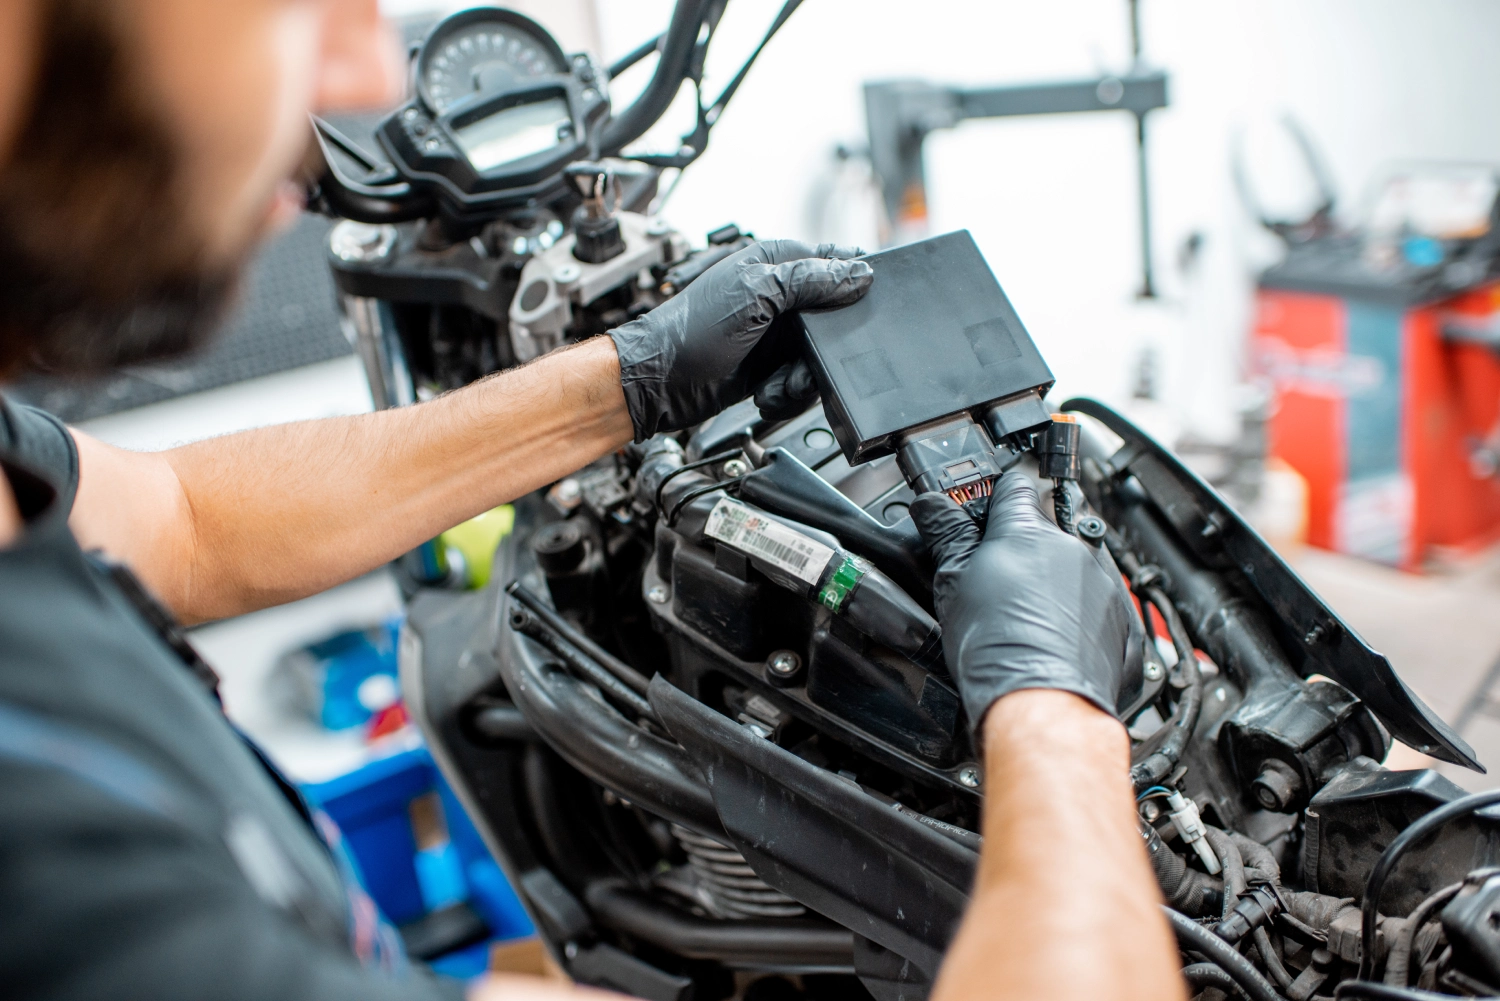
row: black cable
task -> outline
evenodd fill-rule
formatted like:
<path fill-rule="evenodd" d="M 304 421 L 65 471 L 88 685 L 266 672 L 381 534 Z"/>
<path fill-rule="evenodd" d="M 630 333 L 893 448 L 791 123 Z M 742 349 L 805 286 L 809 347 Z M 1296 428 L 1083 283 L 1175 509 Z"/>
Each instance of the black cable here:
<path fill-rule="evenodd" d="M 534 640 L 562 660 L 564 666 L 574 674 L 593 684 L 610 704 L 641 719 L 660 723 L 648 701 L 632 691 L 596 662 L 589 658 L 543 624 L 528 608 L 514 608 L 510 615 L 511 628 Z"/>
<path fill-rule="evenodd" d="M 1130 774 L 1135 791 L 1139 792 L 1162 780 L 1176 765 L 1197 724 L 1201 712 L 1203 692 L 1203 681 L 1191 640 L 1175 607 L 1162 589 L 1154 584 L 1141 587 L 1139 591 L 1158 611 L 1166 625 L 1178 657 L 1178 665 L 1187 683 L 1170 724 L 1173 729 L 1161 746 L 1144 760 L 1133 766 Z M 1139 569 L 1139 563 L 1132 555 L 1129 561 Z M 1127 573 L 1132 573 L 1125 564 L 1120 564 Z"/>
<path fill-rule="evenodd" d="M 726 481 L 713 483 L 688 492 L 680 500 L 666 517 L 667 526 L 675 526 L 678 517 L 685 506 L 699 498 L 721 490 L 726 492 L 737 489 L 742 481 L 742 477 Z"/>
<path fill-rule="evenodd" d="M 646 696 L 650 682 L 644 675 L 606 651 L 549 607 L 533 592 L 518 581 L 513 581 L 506 589 L 506 593 L 513 597 L 535 615 L 544 624 L 582 653 L 596 662 L 627 687 L 639 696 Z"/>
<path fill-rule="evenodd" d="M 723 452 L 685 464 L 669 472 L 662 478 L 655 491 L 654 504 L 658 511 L 661 511 L 663 490 L 671 480 L 684 473 L 712 465 L 718 462 L 726 461 L 734 456 L 743 452 L 743 448 L 737 448 Z"/>
<path fill-rule="evenodd" d="M 1368 999 L 1368 1001 L 1453 1001 L 1454 996 L 1406 987 L 1398 987 L 1362 980 L 1344 981 L 1336 988 L 1334 998 L 1339 999 Z"/>
<path fill-rule="evenodd" d="M 1194 995 L 1202 989 L 1211 987 L 1238 998 L 1249 997 L 1236 981 L 1218 965 L 1213 963 L 1194 963 L 1183 968 L 1181 972 L 1184 979 L 1194 990 Z"/>
<path fill-rule="evenodd" d="M 1455 897 L 1465 884 L 1461 881 L 1444 887 L 1424 899 L 1407 917 L 1406 923 L 1389 947 L 1383 980 L 1386 985 L 1404 987 L 1409 985 L 1410 961 L 1416 935 L 1437 910 Z"/>
<path fill-rule="evenodd" d="M 1242 955 L 1207 928 L 1164 905 L 1163 910 L 1181 947 L 1185 950 L 1200 953 L 1219 967 L 1238 984 L 1251 1001 L 1286 1001 L 1266 978 Z"/>
<path fill-rule="evenodd" d="M 1373 975 L 1379 899 L 1387 879 L 1401 857 L 1411 846 L 1449 821 L 1467 815 L 1485 807 L 1500 802 L 1500 790 L 1490 790 L 1461 798 L 1427 813 L 1410 825 L 1395 838 L 1381 856 L 1369 875 L 1362 904 L 1362 947 L 1358 978 L 1362 981 L 1370 981 Z"/>
<path fill-rule="evenodd" d="M 1073 503 L 1068 488 L 1068 480 L 1061 478 L 1054 478 L 1053 502 L 1055 519 L 1058 527 L 1068 535 L 1075 535 Z"/>
<path fill-rule="evenodd" d="M 665 33 L 661 33 L 643 43 L 623 56 L 608 67 L 608 73 L 611 78 L 617 77 L 660 48 Z"/>

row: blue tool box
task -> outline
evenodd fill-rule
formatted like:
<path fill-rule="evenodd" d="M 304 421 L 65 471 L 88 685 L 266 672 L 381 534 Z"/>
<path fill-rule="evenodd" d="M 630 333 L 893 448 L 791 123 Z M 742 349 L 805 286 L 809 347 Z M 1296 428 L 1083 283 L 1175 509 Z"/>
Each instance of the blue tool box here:
<path fill-rule="evenodd" d="M 533 935 L 535 930 L 517 896 L 423 746 L 376 760 L 351 773 L 326 782 L 302 786 L 304 796 L 338 823 L 357 868 L 360 881 L 388 920 L 400 929 L 410 952 L 442 973 L 464 979 L 485 971 L 493 942 Z"/>

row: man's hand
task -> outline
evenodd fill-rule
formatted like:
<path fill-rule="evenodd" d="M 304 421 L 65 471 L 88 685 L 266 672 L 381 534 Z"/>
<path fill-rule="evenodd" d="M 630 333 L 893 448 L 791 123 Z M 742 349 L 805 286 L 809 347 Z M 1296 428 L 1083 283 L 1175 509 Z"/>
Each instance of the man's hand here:
<path fill-rule="evenodd" d="M 1042 513 L 1034 486 L 1022 473 L 1011 471 L 996 482 L 984 532 L 952 499 L 934 492 L 919 496 L 910 511 L 937 564 L 934 592 L 947 664 L 958 684 L 972 725 L 978 734 L 984 714 L 998 698 L 1022 689 L 1052 689 L 1075 693 L 1113 715 L 1121 698 L 1137 692 L 1140 685 L 1139 630 L 1123 586 L 1105 554 L 1060 531 Z"/>
<path fill-rule="evenodd" d="M 622 383 L 637 442 L 662 431 L 677 430 L 699 423 L 749 395 L 760 384 L 776 381 L 775 398 L 795 391 L 800 402 L 811 402 L 810 380 L 794 369 L 794 347 L 773 332 L 773 322 L 788 311 L 848 305 L 861 297 L 874 279 L 867 262 L 848 260 L 860 252 L 824 244 L 816 249 L 795 241 L 771 241 L 754 244 L 716 264 L 681 293 L 654 310 L 610 332 L 618 352 Z"/>
<path fill-rule="evenodd" d="M 1129 779 L 1130 741 L 1113 714 L 1140 686 L 1140 629 L 1112 560 L 1047 521 L 1029 478 L 1012 471 L 996 482 L 984 531 L 944 494 L 918 496 L 911 512 L 938 565 L 934 588 L 945 653 L 984 755 L 983 849 L 970 907 L 933 990 L 933 1000 L 1081 1001 L 1098 998 L 1180 1001 L 1185 997 L 1172 937 L 1160 911 L 1161 896 L 1139 838 Z"/>

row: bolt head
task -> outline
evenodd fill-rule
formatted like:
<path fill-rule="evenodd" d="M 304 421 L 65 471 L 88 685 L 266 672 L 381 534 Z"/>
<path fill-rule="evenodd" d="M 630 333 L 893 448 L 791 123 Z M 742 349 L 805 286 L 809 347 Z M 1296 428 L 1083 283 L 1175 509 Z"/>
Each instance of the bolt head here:
<path fill-rule="evenodd" d="M 656 604 L 662 604 L 668 601 L 669 595 L 667 588 L 661 585 L 654 585 L 647 590 L 646 595 L 647 600 Z"/>
<path fill-rule="evenodd" d="M 1164 673 L 1161 665 L 1153 662 L 1149 662 L 1144 665 L 1143 672 L 1146 681 L 1155 682 L 1162 680 Z"/>
<path fill-rule="evenodd" d="M 1089 541 L 1094 542 L 1102 540 L 1106 533 L 1106 526 L 1102 519 L 1095 516 L 1088 516 L 1079 520 L 1076 525 L 1076 529 L 1079 536 Z"/>
<path fill-rule="evenodd" d="M 554 269 L 553 278 L 557 284 L 564 285 L 578 281 L 581 277 L 581 269 L 577 264 L 566 263 Z"/>
<path fill-rule="evenodd" d="M 1298 776 L 1286 765 L 1276 760 L 1265 763 L 1260 773 L 1251 783 L 1252 791 L 1259 804 L 1265 809 L 1280 812 L 1286 810 L 1295 799 L 1300 789 L 1301 782 Z"/>
<path fill-rule="evenodd" d="M 1149 823 L 1153 823 L 1160 815 L 1160 808 L 1153 800 L 1147 799 L 1142 802 L 1139 809 L 1139 813 L 1142 819 Z"/>
<path fill-rule="evenodd" d="M 779 650 L 770 655 L 766 662 L 768 671 L 777 678 L 787 679 L 795 676 L 801 669 L 801 659 L 795 652 L 788 650 Z"/>
<path fill-rule="evenodd" d="M 749 472 L 749 465 L 742 459 L 735 458 L 729 460 L 724 463 L 722 469 L 725 476 L 731 478 L 736 478 L 744 475 Z"/>
<path fill-rule="evenodd" d="M 967 788 L 976 789 L 982 785 L 982 776 L 980 770 L 975 766 L 966 766 L 958 772 L 958 782 Z"/>

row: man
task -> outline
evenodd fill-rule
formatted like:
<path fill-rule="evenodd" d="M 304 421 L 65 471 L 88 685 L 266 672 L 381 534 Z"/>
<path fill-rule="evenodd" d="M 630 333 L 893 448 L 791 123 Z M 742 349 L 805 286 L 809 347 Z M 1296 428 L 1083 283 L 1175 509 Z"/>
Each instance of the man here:
<path fill-rule="evenodd" d="M 173 629 L 145 595 L 149 591 L 184 622 L 223 617 L 307 595 L 376 567 L 454 523 L 546 484 L 632 439 L 693 425 L 754 391 L 767 406 L 806 397 L 807 381 L 752 350 L 779 313 L 854 301 L 872 280 L 868 265 L 786 242 L 747 248 L 658 310 L 602 337 L 428 403 L 393 411 L 257 430 L 150 455 L 115 450 L 36 411 L 0 402 L 0 939 L 0 980 L 9 998 L 417 999 L 458 997 L 459 989 L 406 968 L 364 899 L 346 885 L 297 804 L 224 722 L 210 693 L 172 648 Z M 0 378 L 33 364 L 80 373 L 177 354 L 198 345 L 219 315 L 253 246 L 297 212 L 292 176 L 307 144 L 307 113 L 389 104 L 404 71 L 372 0 L 9 0 L 0 5 Z M 1118 589 L 1081 545 L 1048 525 L 1024 481 L 1003 481 L 984 537 L 945 497 L 922 497 L 914 511 L 939 560 L 938 596 L 951 665 L 987 751 L 986 844 L 973 907 L 936 991 L 943 997 L 1172 997 L 1182 993 L 1125 779 L 1129 743 L 1109 711 L 1124 681 L 1125 609 Z M 474 997 L 555 997 L 561 989 L 515 978 L 474 987 Z"/>

